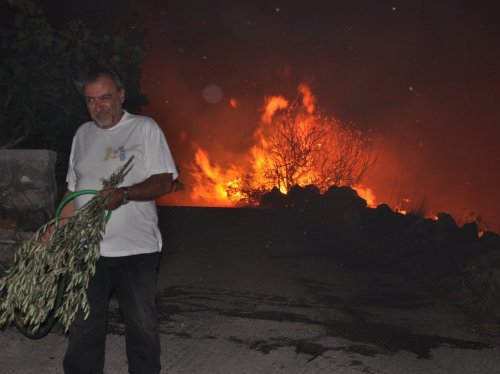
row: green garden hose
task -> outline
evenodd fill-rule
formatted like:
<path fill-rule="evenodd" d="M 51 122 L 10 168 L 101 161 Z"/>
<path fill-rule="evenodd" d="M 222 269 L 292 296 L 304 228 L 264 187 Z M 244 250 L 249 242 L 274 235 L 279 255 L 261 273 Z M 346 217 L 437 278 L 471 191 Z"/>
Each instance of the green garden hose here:
<path fill-rule="evenodd" d="M 55 217 L 59 217 L 62 211 L 62 210 L 67 203 L 76 197 L 81 195 L 90 194 L 96 194 L 99 192 L 96 190 L 87 189 L 85 190 L 80 190 L 72 193 L 68 195 L 64 198 L 63 199 L 57 207 L 55 213 Z M 106 218 L 106 222 L 108 222 L 111 216 L 111 211 L 109 211 L 107 216 Z"/>
<path fill-rule="evenodd" d="M 25 336 L 32 339 L 38 339 L 44 337 L 50 332 L 54 325 L 56 312 L 62 304 L 66 282 L 66 277 L 61 277 L 58 284 L 58 288 L 55 303 L 49 317 L 43 326 L 35 332 L 26 327 L 20 320 L 16 320 L 14 323 L 17 329 Z M 96 194 L 99 192 L 95 190 L 80 190 L 67 195 L 60 203 L 57 207 L 54 216 L 59 217 L 65 205 L 77 196 L 88 194 Z M 106 217 L 106 222 L 108 222 L 111 216 L 111 211 L 109 211 Z M 0 272 L 7 270 L 4 265 L 0 265 Z"/>

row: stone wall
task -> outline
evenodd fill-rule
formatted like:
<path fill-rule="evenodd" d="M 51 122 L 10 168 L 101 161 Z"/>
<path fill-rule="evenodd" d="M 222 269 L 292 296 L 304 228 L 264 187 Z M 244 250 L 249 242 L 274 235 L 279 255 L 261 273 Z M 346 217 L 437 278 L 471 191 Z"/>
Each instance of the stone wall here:
<path fill-rule="evenodd" d="M 57 189 L 55 177 L 55 171 L 56 153 L 49 150 L 18 150 L 0 150 L 0 262 L 12 262 L 14 251 L 19 242 L 28 238 L 41 226 L 53 217 L 55 204 L 57 197 Z"/>

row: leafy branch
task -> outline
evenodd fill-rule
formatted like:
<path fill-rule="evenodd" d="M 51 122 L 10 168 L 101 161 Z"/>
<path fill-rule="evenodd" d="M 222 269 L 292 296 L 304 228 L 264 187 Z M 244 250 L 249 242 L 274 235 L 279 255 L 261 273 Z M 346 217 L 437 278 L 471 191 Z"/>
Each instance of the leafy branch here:
<path fill-rule="evenodd" d="M 67 331 L 77 311 L 81 308 L 87 319 L 89 308 L 86 292 L 90 279 L 94 275 L 97 261 L 100 255 L 100 243 L 105 232 L 106 216 L 105 205 L 108 197 L 97 194 L 68 220 L 57 217 L 47 223 L 36 232 L 31 239 L 23 242 L 16 252 L 15 263 L 0 280 L 0 326 L 21 320 L 23 325 L 36 332 L 49 317 L 55 306 L 58 287 L 64 286 L 64 299 L 54 316 Z M 126 163 L 118 169 L 107 179 L 102 180 L 103 188 L 113 188 L 121 184 L 132 167 L 133 156 Z"/>

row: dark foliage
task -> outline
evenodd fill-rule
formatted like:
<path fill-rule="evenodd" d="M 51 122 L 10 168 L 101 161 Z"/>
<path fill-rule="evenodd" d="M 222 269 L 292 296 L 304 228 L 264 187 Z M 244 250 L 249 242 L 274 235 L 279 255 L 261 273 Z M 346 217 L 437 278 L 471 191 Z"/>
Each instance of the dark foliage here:
<path fill-rule="evenodd" d="M 40 7 L 35 2 L 28 0 L 8 0 L 8 12 L 12 18 L 0 32 L 1 39 L 0 82 L 0 148 L 15 148 L 50 149 L 58 152 L 57 176 L 59 181 L 63 180 L 72 137 L 77 127 L 88 119 L 86 109 L 74 83 L 80 74 L 90 66 L 101 65 L 115 70 L 125 82 L 127 94 L 126 108 L 133 112 L 138 111 L 148 101 L 140 91 L 141 70 L 138 65 L 145 59 L 142 47 L 146 34 L 137 28 L 129 27 L 129 20 L 116 20 L 117 27 L 108 24 L 106 32 L 95 32 L 78 20 L 73 20 L 61 25 L 54 26 L 48 21 Z"/>

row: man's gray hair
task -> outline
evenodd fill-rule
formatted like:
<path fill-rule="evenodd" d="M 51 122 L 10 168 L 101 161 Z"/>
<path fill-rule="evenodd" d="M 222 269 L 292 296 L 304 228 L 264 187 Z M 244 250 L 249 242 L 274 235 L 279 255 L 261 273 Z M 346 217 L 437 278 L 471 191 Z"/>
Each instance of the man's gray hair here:
<path fill-rule="evenodd" d="M 124 88 L 124 84 L 118 75 L 113 71 L 111 69 L 99 67 L 95 67 L 83 73 L 75 82 L 78 92 L 83 96 L 83 90 L 85 86 L 96 81 L 100 77 L 104 76 L 107 77 L 113 81 L 118 91 L 123 88 Z"/>

